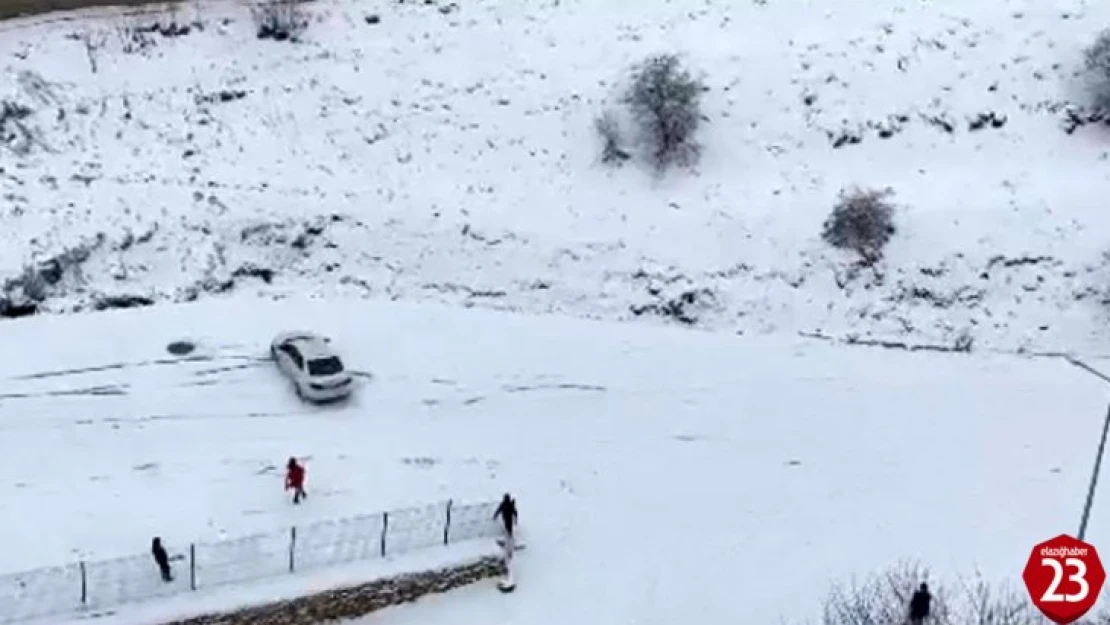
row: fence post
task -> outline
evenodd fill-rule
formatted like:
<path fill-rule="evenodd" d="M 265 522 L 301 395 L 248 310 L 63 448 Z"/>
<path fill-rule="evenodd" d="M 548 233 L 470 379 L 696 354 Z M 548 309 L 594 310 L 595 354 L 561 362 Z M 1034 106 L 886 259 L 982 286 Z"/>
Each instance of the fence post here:
<path fill-rule="evenodd" d="M 451 524 L 451 517 L 453 501 L 449 499 L 446 508 L 446 517 L 443 535 L 443 545 L 449 545 L 449 535 Z"/>
<path fill-rule="evenodd" d="M 292 526 L 290 534 L 289 557 L 289 572 L 291 573 L 295 572 L 295 557 L 296 535 L 296 526 Z"/>
<path fill-rule="evenodd" d="M 1110 408 L 1105 416 L 1100 442 L 1097 451 L 1096 457 L 1089 488 L 1082 515 L 1078 532 L 1078 539 L 1082 541 L 1085 537 L 1088 521 L 1096 490 L 1102 459 L 1106 445 L 1108 432 L 1110 432 Z"/>
<path fill-rule="evenodd" d="M 190 589 L 194 591 L 197 589 L 196 576 L 196 561 L 195 544 L 191 543 L 189 551 L 190 555 Z"/>
<path fill-rule="evenodd" d="M 383 512 L 383 516 L 382 529 L 380 539 L 380 553 L 383 558 L 386 554 L 386 538 L 388 527 L 389 516 L 388 512 Z"/>
<path fill-rule="evenodd" d="M 80 561 L 81 589 L 81 604 L 86 605 L 88 600 L 87 591 L 87 578 L 86 565 L 84 561 Z"/>

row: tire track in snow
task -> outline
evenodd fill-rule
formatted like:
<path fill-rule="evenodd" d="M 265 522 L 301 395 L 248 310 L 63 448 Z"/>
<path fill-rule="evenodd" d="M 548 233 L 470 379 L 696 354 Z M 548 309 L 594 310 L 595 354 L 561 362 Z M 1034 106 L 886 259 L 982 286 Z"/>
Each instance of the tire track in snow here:
<path fill-rule="evenodd" d="M 83 388 L 56 390 L 31 393 L 8 393 L 0 394 L 0 399 L 33 399 L 49 397 L 70 396 L 78 396 L 82 395 L 93 396 L 120 396 L 128 394 L 129 385 L 123 384 L 121 385 L 101 385 Z"/>
<path fill-rule="evenodd" d="M 131 363 L 116 363 L 77 368 L 39 372 L 14 376 L 8 379 L 15 380 L 34 380 L 83 374 L 126 369 L 131 368 L 161 366 L 192 362 L 214 362 L 222 360 L 254 360 L 263 361 L 267 360 L 256 356 L 240 355 L 210 356 L 201 356 L 197 355 L 178 358 L 156 359 Z"/>

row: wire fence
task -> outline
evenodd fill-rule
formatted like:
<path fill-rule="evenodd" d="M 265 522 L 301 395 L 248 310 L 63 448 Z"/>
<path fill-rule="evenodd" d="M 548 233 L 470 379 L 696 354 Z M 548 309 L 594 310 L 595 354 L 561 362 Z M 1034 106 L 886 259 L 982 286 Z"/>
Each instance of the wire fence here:
<path fill-rule="evenodd" d="M 279 532 L 259 534 L 210 543 L 193 543 L 178 551 L 168 544 L 173 580 L 165 582 L 151 554 L 112 559 L 82 561 L 63 566 L 49 567 L 0 576 L 0 623 L 14 623 L 32 619 L 96 613 L 132 603 L 227 585 L 238 584 L 352 562 L 367 561 L 414 550 L 500 535 L 500 527 L 493 517 L 497 502 L 459 504 L 447 500 L 436 504 L 291 527 Z"/>

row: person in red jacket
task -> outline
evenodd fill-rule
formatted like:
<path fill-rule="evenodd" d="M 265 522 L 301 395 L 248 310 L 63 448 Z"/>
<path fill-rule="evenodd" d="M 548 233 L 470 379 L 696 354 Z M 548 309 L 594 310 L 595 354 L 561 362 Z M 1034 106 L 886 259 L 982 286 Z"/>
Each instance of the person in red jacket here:
<path fill-rule="evenodd" d="M 296 459 L 291 457 L 288 461 L 285 485 L 286 490 L 294 489 L 293 504 L 299 504 L 301 500 L 307 497 L 304 488 L 305 471 L 304 467 L 297 462 Z"/>

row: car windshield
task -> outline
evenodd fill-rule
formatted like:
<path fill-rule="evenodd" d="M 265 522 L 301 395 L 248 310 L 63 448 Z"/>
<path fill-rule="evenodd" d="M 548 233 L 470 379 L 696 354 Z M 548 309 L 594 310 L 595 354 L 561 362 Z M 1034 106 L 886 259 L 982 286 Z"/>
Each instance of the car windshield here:
<path fill-rule="evenodd" d="M 333 356 L 331 357 L 316 359 L 308 361 L 308 371 L 311 376 L 321 376 L 332 375 L 343 372 L 343 367 L 342 363 L 338 357 Z"/>

